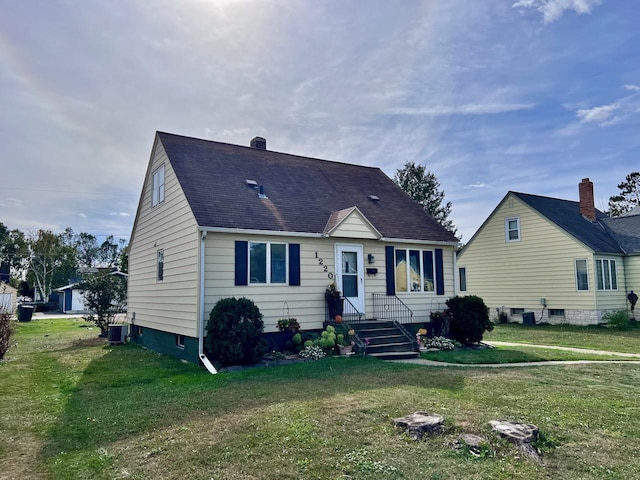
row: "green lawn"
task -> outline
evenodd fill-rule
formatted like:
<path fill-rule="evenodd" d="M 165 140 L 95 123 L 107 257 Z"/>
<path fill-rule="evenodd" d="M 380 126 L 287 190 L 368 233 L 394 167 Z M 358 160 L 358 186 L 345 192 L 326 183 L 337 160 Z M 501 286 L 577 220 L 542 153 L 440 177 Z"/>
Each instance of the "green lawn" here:
<path fill-rule="evenodd" d="M 545 325 L 525 326 L 521 324 L 497 324 L 493 330 L 485 333 L 484 340 L 491 341 L 500 341 L 560 346 L 577 347 L 600 350 L 630 353 L 640 353 L 640 329 L 637 325 L 633 328 L 623 331 L 602 326 L 586 326 L 582 327 L 565 325 Z"/>
<path fill-rule="evenodd" d="M 467 364 L 502 364 L 528 362 L 595 360 L 601 361 L 606 360 L 626 361 L 633 360 L 640 361 L 640 357 L 636 358 L 608 355 L 588 354 L 544 348 L 519 346 L 515 347 L 499 346 L 491 349 L 477 350 L 462 349 L 458 350 L 421 353 L 421 357 L 425 359 L 443 362 Z"/>
<path fill-rule="evenodd" d="M 511 369 L 424 367 L 357 358 L 334 357 L 322 361 L 212 375 L 197 367 L 131 345 L 110 347 L 80 320 L 38 320 L 22 325 L 5 361 L 0 363 L 0 426 L 4 441 L 0 445 L 0 478 L 107 479 L 212 479 L 548 479 L 639 479 L 636 457 L 640 446 L 640 365 L 622 364 L 551 366 Z M 523 458 L 515 447 L 495 437 L 487 424 L 493 418 L 538 424 L 544 436 L 542 466 Z M 445 415 L 444 435 L 414 442 L 393 427 L 392 419 L 420 409 Z M 464 431 L 488 436 L 491 446 L 479 459 L 449 446 Z"/>

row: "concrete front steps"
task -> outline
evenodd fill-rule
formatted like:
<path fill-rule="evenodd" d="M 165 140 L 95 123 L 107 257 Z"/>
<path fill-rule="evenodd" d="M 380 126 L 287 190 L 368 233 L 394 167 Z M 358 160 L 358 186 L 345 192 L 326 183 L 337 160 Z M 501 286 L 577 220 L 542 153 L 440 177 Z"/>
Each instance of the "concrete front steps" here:
<path fill-rule="evenodd" d="M 415 351 L 414 342 L 404 334 L 402 330 L 392 321 L 370 319 L 362 322 L 349 324 L 356 332 L 361 341 L 368 339 L 368 344 L 366 347 L 366 355 L 386 360 L 395 359 L 411 359 L 419 357 L 419 352 Z"/>

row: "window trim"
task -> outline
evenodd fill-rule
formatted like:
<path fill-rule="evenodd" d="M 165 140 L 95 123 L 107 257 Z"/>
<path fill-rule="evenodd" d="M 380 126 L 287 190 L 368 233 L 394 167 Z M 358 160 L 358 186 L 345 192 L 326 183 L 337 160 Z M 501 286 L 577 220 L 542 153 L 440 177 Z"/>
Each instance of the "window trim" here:
<path fill-rule="evenodd" d="M 165 166 L 166 165 L 162 164 L 153 172 L 152 177 L 152 207 L 156 206 L 163 203 L 165 198 Z"/>
<path fill-rule="evenodd" d="M 289 265 L 290 261 L 289 244 L 285 242 L 257 241 L 247 241 L 247 257 L 248 261 L 247 268 L 247 285 L 252 286 L 276 285 L 278 286 L 289 285 Z M 251 275 L 251 245 L 266 244 L 266 249 L 265 282 L 252 282 Z M 283 282 L 272 282 L 272 245 L 280 245 L 284 246 L 285 263 L 284 272 L 285 277 Z"/>
<path fill-rule="evenodd" d="M 504 222 L 505 228 L 505 239 L 506 243 L 510 243 L 519 242 L 521 239 L 521 225 L 519 215 L 514 217 L 509 217 L 505 218 Z M 511 239 L 509 233 L 514 230 L 510 229 L 509 224 L 512 220 L 517 222 L 517 227 L 515 230 L 517 233 L 517 238 Z"/>
<path fill-rule="evenodd" d="M 394 283 L 396 292 L 400 293 L 417 294 L 437 294 L 438 290 L 438 277 L 436 265 L 436 249 L 396 248 L 395 248 L 393 256 L 394 276 Z M 411 290 L 410 264 L 411 252 L 418 252 L 418 256 L 420 269 L 419 273 L 420 283 L 420 289 L 416 290 Z M 407 290 L 402 290 L 398 289 L 398 285 L 403 285 L 398 280 L 396 266 L 397 268 L 397 256 L 398 252 L 404 252 L 406 268 L 406 277 L 405 282 Z M 425 290 L 425 270 L 425 253 L 431 253 L 432 274 L 433 290 Z"/>
<path fill-rule="evenodd" d="M 617 263 L 615 258 L 596 258 L 595 261 L 596 286 L 596 290 L 601 292 L 616 291 L 618 290 L 617 270 Z M 608 267 L 605 271 L 604 267 L 605 263 Z M 609 284 L 609 288 L 607 288 L 607 283 Z M 604 274 L 608 273 L 608 277 Z"/>
<path fill-rule="evenodd" d="M 185 336 L 180 334 L 176 334 L 176 347 L 182 349 L 186 348 L 185 347 Z"/>
<path fill-rule="evenodd" d="M 157 250 L 156 259 L 156 281 L 159 282 L 163 282 L 164 278 L 164 249 L 159 249 L 161 250 Z"/>
<path fill-rule="evenodd" d="M 590 287 L 589 263 L 587 258 L 576 258 L 574 261 L 574 273 L 576 284 L 576 291 L 581 292 L 587 292 L 591 290 Z M 578 277 L 578 262 L 582 262 L 580 261 L 585 261 L 586 272 L 587 278 L 586 289 L 581 289 Z"/>
<path fill-rule="evenodd" d="M 520 307 L 511 307 L 510 310 L 510 315 L 512 316 L 519 315 L 523 315 L 525 311 L 525 309 Z"/>

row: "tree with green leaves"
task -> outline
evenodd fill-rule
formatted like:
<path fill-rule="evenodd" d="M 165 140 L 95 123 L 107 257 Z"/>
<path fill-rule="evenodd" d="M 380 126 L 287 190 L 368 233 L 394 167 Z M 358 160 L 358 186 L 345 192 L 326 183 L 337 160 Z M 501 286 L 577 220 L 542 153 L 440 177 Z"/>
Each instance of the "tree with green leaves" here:
<path fill-rule="evenodd" d="M 26 240 L 23 233 L 17 229 L 9 230 L 4 224 L 0 222 L 0 280 L 9 283 L 11 279 L 14 286 L 17 285 L 24 269 L 25 261 L 28 255 L 28 248 Z"/>
<path fill-rule="evenodd" d="M 618 186 L 620 193 L 609 198 L 609 214 L 611 217 L 615 217 L 623 215 L 639 205 L 640 207 L 640 172 L 635 171 L 626 176 L 625 181 L 621 182 Z"/>
<path fill-rule="evenodd" d="M 127 299 L 127 283 L 126 278 L 108 271 L 101 271 L 97 273 L 87 275 L 78 287 L 82 292 L 85 304 L 90 313 L 83 318 L 87 321 L 93 323 L 100 328 L 100 336 L 107 336 L 108 325 L 114 322 L 115 317 L 118 313 L 123 312 Z"/>
<path fill-rule="evenodd" d="M 28 261 L 28 278 L 35 287 L 37 296 L 43 301 L 47 301 L 53 288 L 65 285 L 77 270 L 77 261 L 75 248 L 65 242 L 65 234 L 55 234 L 48 230 L 40 230 L 28 240 L 29 252 Z"/>
<path fill-rule="evenodd" d="M 445 192 L 440 190 L 440 185 L 434 173 L 427 171 L 425 166 L 417 164 L 413 162 L 407 162 L 403 168 L 397 170 L 394 176 L 394 182 L 398 185 L 425 210 L 431 215 L 445 228 L 450 232 L 455 235 L 457 230 L 452 221 L 448 218 L 451 212 L 452 206 L 451 202 L 444 202 Z"/>

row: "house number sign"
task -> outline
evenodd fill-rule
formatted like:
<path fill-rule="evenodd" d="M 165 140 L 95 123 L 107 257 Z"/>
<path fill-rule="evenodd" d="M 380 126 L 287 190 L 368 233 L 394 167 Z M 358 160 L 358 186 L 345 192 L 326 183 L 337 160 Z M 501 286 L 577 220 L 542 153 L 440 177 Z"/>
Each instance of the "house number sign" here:
<path fill-rule="evenodd" d="M 324 264 L 324 259 L 318 256 L 318 252 L 315 252 L 315 257 L 318 261 L 318 264 L 322 267 L 324 272 L 327 273 L 328 278 L 332 280 L 333 280 L 334 276 L 334 273 L 328 271 L 328 266 Z"/>

